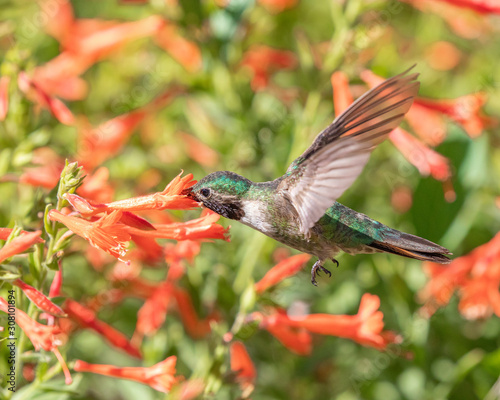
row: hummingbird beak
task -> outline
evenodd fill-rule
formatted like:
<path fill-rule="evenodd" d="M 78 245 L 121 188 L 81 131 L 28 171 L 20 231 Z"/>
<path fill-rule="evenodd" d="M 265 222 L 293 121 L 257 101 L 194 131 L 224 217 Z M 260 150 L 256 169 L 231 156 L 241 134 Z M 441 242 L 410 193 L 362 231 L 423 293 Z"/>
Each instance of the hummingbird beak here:
<path fill-rule="evenodd" d="M 190 188 L 184 189 L 181 193 L 181 195 L 183 195 L 193 200 L 198 201 L 198 200 L 193 192 L 191 186 Z"/>

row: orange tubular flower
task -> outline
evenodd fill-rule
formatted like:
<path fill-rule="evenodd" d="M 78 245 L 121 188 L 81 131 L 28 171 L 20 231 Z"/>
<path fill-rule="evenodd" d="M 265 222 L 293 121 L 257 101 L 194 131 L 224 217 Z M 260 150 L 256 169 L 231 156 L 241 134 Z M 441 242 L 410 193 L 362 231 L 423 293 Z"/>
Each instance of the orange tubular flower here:
<path fill-rule="evenodd" d="M 410 126 L 419 137 L 428 144 L 432 146 L 436 146 L 442 143 L 446 136 L 446 126 L 441 114 L 434 110 L 429 109 L 422 106 L 420 104 L 414 103 L 406 115 L 406 118 Z"/>
<path fill-rule="evenodd" d="M 468 254 L 453 260 L 451 264 L 445 267 L 429 262 L 424 264 L 426 272 L 430 276 L 430 280 L 418 296 L 425 303 L 423 310 L 426 315 L 432 315 L 438 308 L 447 305 L 453 293 L 457 290 L 461 298 L 459 305 L 460 312 L 468 319 L 476 319 L 488 317 L 493 313 L 500 317 L 500 294 L 498 288 L 500 284 L 500 233 L 487 243 L 478 247 Z"/>
<path fill-rule="evenodd" d="M 185 142 L 186 151 L 189 157 L 201 165 L 207 167 L 213 167 L 217 165 L 219 161 L 219 157 L 217 152 L 201 141 L 197 138 L 189 134 L 185 133 L 181 133 L 180 135 L 184 144 Z"/>
<path fill-rule="evenodd" d="M 62 101 L 54 97 L 52 97 L 45 91 L 41 87 L 38 82 L 29 77 L 25 72 L 20 72 L 18 76 L 18 85 L 21 91 L 25 93 L 31 100 L 41 107 L 49 110 L 55 118 L 65 125 L 74 125 L 74 116 Z"/>
<path fill-rule="evenodd" d="M 476 39 L 487 34 L 493 30 L 493 24 L 488 21 L 485 16 L 476 12 L 471 9 L 467 9 L 459 6 L 457 1 L 453 0 L 448 1 L 444 0 L 439 1 L 433 0 L 401 0 L 411 4 L 414 7 L 422 11 L 435 13 L 445 20 L 454 32 L 458 35 L 467 39 Z M 462 2 L 463 0 L 458 0 Z"/>
<path fill-rule="evenodd" d="M 136 343 L 141 340 L 145 335 L 149 336 L 155 333 L 162 325 L 165 321 L 169 305 L 173 292 L 173 284 L 167 280 L 158 285 L 155 290 L 149 297 L 138 312 L 137 322 L 133 340 Z"/>
<path fill-rule="evenodd" d="M 20 279 L 16 279 L 12 284 L 19 287 L 34 304 L 43 311 L 53 316 L 62 317 L 67 316 L 64 312 L 60 307 L 53 303 L 42 293 L 33 287 L 27 284 Z"/>
<path fill-rule="evenodd" d="M 276 316 L 282 315 L 286 316 L 286 311 L 281 309 L 275 309 L 277 314 L 269 316 L 264 316 L 260 313 L 253 313 L 252 318 L 260 321 L 260 328 L 265 329 L 283 344 L 288 349 L 296 354 L 304 356 L 312 354 L 312 337 L 310 333 L 303 328 L 295 328 L 281 323 L 281 318 Z"/>
<path fill-rule="evenodd" d="M 2 76 L 0 79 L 0 121 L 3 121 L 6 117 L 8 110 L 8 90 L 10 82 L 10 77 L 8 76 Z"/>
<path fill-rule="evenodd" d="M 62 285 L 63 277 L 62 273 L 61 260 L 59 260 L 58 265 L 58 269 L 55 274 L 49 290 L 49 297 L 57 297 L 61 296 L 61 289 Z"/>
<path fill-rule="evenodd" d="M 65 215 L 56 210 L 49 211 L 49 219 L 63 224 L 74 233 L 86 239 L 93 246 L 101 249 L 117 258 L 123 257 L 126 253 L 126 244 L 130 239 L 130 235 L 127 231 L 125 225 L 117 223 L 122 216 L 122 211 L 113 211 L 109 214 L 105 215 L 96 221 L 92 222 L 79 218 Z"/>
<path fill-rule="evenodd" d="M 80 165 L 83 165 L 85 169 L 91 171 L 97 166 L 120 152 L 121 149 L 125 144 L 138 126 L 147 115 L 145 111 L 140 110 L 117 116 L 101 124 L 97 128 L 86 127 L 80 130 L 77 159 Z"/>
<path fill-rule="evenodd" d="M 14 239 L 10 242 L 3 246 L 0 250 L 0 263 L 13 256 L 21 253 L 27 250 L 32 246 L 37 243 L 42 243 L 45 241 L 40 238 L 41 234 L 41 231 L 37 231 L 33 232 L 23 233 Z"/>
<path fill-rule="evenodd" d="M 441 181 L 447 181 L 451 176 L 451 172 L 448 159 L 427 146 L 415 137 L 406 131 L 398 127 L 389 134 L 389 138 L 406 159 L 418 169 L 421 175 L 426 176 L 430 175 L 434 178 Z"/>
<path fill-rule="evenodd" d="M 188 292 L 184 291 L 186 290 L 176 288 L 173 292 L 174 297 L 176 301 L 180 317 L 189 335 L 194 338 L 202 338 L 211 332 L 210 324 L 210 317 L 204 320 L 199 319 Z"/>
<path fill-rule="evenodd" d="M 31 318 L 23 311 L 19 309 L 15 309 L 16 323 L 21 328 L 32 343 L 36 351 L 43 349 L 46 351 L 51 351 L 54 353 L 62 367 L 66 384 L 71 384 L 72 380 L 68 368 L 57 347 L 58 346 L 62 345 L 66 338 L 66 336 L 58 325 L 50 326 L 41 324 Z M 6 300 L 0 297 L 0 309 L 6 313 L 8 313 L 11 306 L 9 306 Z"/>
<path fill-rule="evenodd" d="M 174 376 L 176 372 L 175 363 L 176 365 L 176 357 L 172 356 L 165 359 L 165 360 L 150 367 L 117 367 L 113 365 L 108 365 L 90 364 L 80 360 L 75 361 L 74 370 L 78 372 L 89 372 L 112 377 L 131 380 L 147 385 L 161 392 L 168 393 L 174 384 L 183 378 Z"/>
<path fill-rule="evenodd" d="M 309 260 L 311 256 L 307 254 L 300 254 L 288 258 L 280 262 L 275 266 L 269 270 L 261 280 L 255 284 L 255 290 L 259 295 L 270 287 L 275 285 L 290 276 L 292 276 L 299 272 L 303 267 L 304 264 Z"/>
<path fill-rule="evenodd" d="M 353 102 L 353 98 L 349 88 L 349 83 L 348 78 L 346 74 L 340 71 L 339 71 L 332 74 L 331 78 L 331 82 L 333 90 L 333 98 L 335 113 L 337 116 L 347 109 L 349 105 Z"/>
<path fill-rule="evenodd" d="M 111 344 L 115 347 L 123 350 L 134 357 L 141 358 L 141 354 L 139 350 L 131 344 L 124 334 L 118 331 L 114 328 L 98 319 L 94 311 L 71 299 L 67 299 L 64 304 L 63 308 L 70 318 L 84 328 L 88 328 L 93 330 L 102 336 Z"/>
<path fill-rule="evenodd" d="M 89 200 L 97 202 L 108 202 L 112 200 L 114 194 L 114 190 L 108 181 L 109 177 L 109 170 L 105 167 L 100 167 L 91 174 L 87 174 L 81 186 L 76 190 L 80 195 Z"/>
<path fill-rule="evenodd" d="M 255 380 L 257 375 L 255 367 L 243 343 L 238 341 L 237 341 L 230 344 L 230 359 L 231 369 L 236 375 L 236 379 L 239 383 L 242 390 L 249 394 L 253 389 Z"/>
<path fill-rule="evenodd" d="M 258 0 L 259 4 L 261 5 L 270 12 L 275 13 L 279 13 L 291 8 L 292 8 L 297 5 L 298 0 Z"/>
<path fill-rule="evenodd" d="M 444 2 L 460 7 L 471 9 L 479 13 L 487 14 L 492 13 L 500 14 L 500 4 L 495 0 L 437 0 Z"/>
<path fill-rule="evenodd" d="M 254 46 L 244 54 L 241 64 L 244 67 L 248 68 L 252 71 L 253 77 L 251 82 L 251 86 L 254 91 L 264 90 L 269 85 L 269 76 L 272 70 L 281 69 L 291 69 L 295 67 L 297 63 L 296 57 L 291 51 L 278 50 L 265 46 Z"/>
<path fill-rule="evenodd" d="M 353 316 L 349 315 L 312 314 L 297 318 L 288 317 L 285 313 L 281 312 L 264 319 L 264 326 L 270 322 L 265 320 L 271 318 L 272 325 L 283 325 L 294 328 L 301 328 L 311 333 L 336 336 L 350 339 L 366 346 L 370 346 L 379 349 L 385 349 L 388 344 L 397 342 L 400 338 L 391 331 L 383 331 L 383 313 L 378 310 L 380 303 L 379 297 L 375 295 L 366 294 L 362 297 L 359 309 L 358 314 Z"/>
<path fill-rule="evenodd" d="M 155 38 L 157 44 L 171 55 L 179 63 L 190 72 L 195 72 L 201 68 L 202 62 L 201 52 L 197 45 L 179 35 L 177 28 L 172 24 L 165 22 L 163 27 L 157 31 Z"/>
<path fill-rule="evenodd" d="M 93 215 L 98 213 L 114 211 L 138 211 L 153 210 L 176 209 L 187 209 L 197 207 L 198 203 L 181 193 L 192 186 L 197 182 L 192 180 L 193 175 L 189 174 L 181 178 L 182 172 L 170 182 L 163 191 L 148 195 L 121 200 L 105 204 L 98 204 L 87 201 L 76 195 L 66 195 L 66 198 L 78 212 L 84 215 Z"/>
<path fill-rule="evenodd" d="M 476 93 L 449 100 L 434 100 L 418 98 L 414 101 L 419 105 L 428 109 L 440 112 L 448 116 L 463 127 L 470 137 L 474 138 L 480 135 L 484 129 L 490 126 L 494 123 L 493 119 L 483 115 L 481 109 L 486 101 L 486 93 Z"/>
<path fill-rule="evenodd" d="M 161 238 L 177 240 L 217 239 L 223 239 L 229 241 L 228 232 L 229 228 L 226 229 L 220 225 L 216 224 L 220 217 L 218 214 L 211 212 L 197 219 L 191 220 L 186 222 L 166 224 L 153 224 L 155 230 L 146 231 L 130 227 L 127 227 L 127 231 L 132 235 L 154 238 Z"/>

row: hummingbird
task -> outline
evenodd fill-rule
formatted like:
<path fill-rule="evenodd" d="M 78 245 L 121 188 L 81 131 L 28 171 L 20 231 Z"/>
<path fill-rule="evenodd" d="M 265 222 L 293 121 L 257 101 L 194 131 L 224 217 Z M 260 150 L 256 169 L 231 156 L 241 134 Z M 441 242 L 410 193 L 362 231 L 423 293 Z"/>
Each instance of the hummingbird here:
<path fill-rule="evenodd" d="M 219 171 L 209 174 L 188 190 L 187 195 L 220 215 L 240 222 L 288 246 L 317 257 L 311 271 L 311 283 L 316 286 L 320 270 L 331 277 L 331 272 L 323 266 L 330 259 L 339 267 L 335 256 L 342 251 L 351 255 L 384 252 L 420 260 L 426 260 L 444 264 L 452 262 L 445 254 L 451 254 L 448 249 L 423 238 L 391 228 L 343 205 L 336 201 L 361 173 L 373 149 L 384 140 L 392 130 L 398 126 L 411 106 L 419 88 L 418 73 L 409 73 L 411 69 L 386 80 L 360 97 L 316 137 L 311 146 L 290 165 L 283 176 L 268 182 L 254 182 L 231 171 Z"/>

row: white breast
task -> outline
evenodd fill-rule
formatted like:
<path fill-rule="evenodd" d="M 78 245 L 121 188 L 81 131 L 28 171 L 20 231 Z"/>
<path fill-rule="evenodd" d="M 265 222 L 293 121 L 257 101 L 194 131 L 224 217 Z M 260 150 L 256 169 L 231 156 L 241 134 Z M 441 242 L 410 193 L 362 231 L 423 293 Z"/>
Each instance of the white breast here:
<path fill-rule="evenodd" d="M 272 226 L 268 221 L 269 217 L 266 205 L 261 202 L 257 201 L 250 201 L 244 201 L 242 208 L 245 214 L 245 216 L 240 219 L 240 223 L 241 222 L 258 230 L 263 233 L 268 234 L 274 230 Z"/>

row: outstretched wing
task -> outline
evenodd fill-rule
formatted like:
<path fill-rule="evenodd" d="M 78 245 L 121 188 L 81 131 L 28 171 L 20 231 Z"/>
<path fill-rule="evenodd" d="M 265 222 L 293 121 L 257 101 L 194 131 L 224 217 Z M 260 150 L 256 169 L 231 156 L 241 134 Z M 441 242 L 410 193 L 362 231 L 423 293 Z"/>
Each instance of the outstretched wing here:
<path fill-rule="evenodd" d="M 318 135 L 311 146 L 291 164 L 278 188 L 297 210 L 301 225 L 300 230 L 307 236 L 309 230 L 344 191 L 351 185 L 361 172 L 368 160 L 372 150 L 386 138 L 390 131 L 397 127 L 412 104 L 414 97 L 419 91 L 418 73 L 407 75 L 408 71 L 388 79 L 359 98 Z"/>

